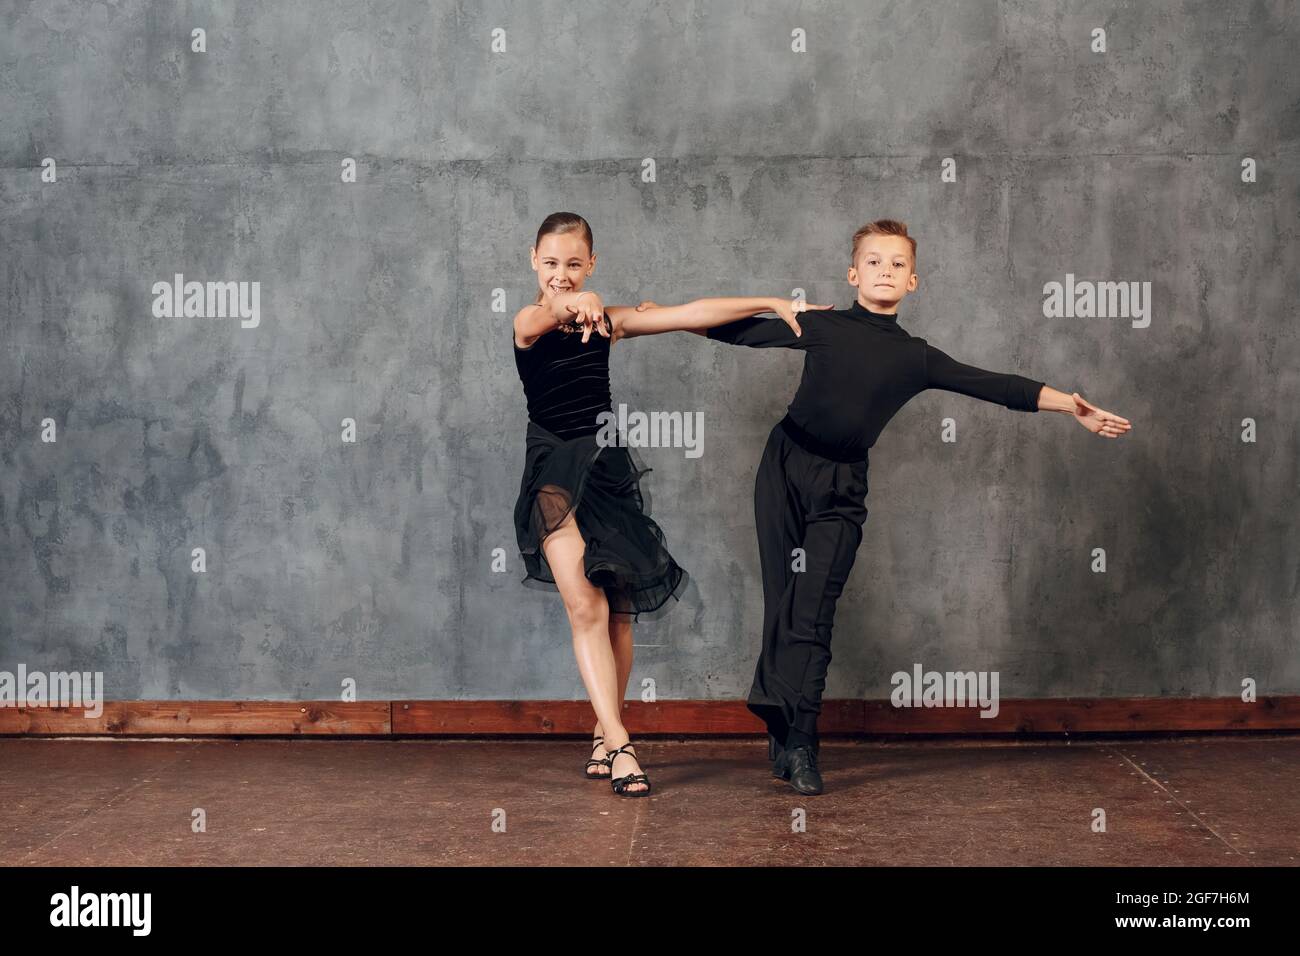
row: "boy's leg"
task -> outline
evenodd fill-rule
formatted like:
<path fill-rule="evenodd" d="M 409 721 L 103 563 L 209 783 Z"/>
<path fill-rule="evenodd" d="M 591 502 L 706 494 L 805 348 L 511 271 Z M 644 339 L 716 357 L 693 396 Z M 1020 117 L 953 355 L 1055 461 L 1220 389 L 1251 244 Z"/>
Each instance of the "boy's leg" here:
<path fill-rule="evenodd" d="M 791 724 L 798 737 L 798 743 L 811 743 L 815 748 L 817 740 L 817 723 L 831 657 L 831 639 L 836 606 L 852 568 L 861 539 L 865 508 L 860 519 L 851 507 L 809 522 L 803 545 L 807 555 L 807 570 L 796 584 L 792 605 L 791 625 L 783 644 L 785 655 L 779 666 L 799 689 Z"/>
<path fill-rule="evenodd" d="M 764 634 L 765 692 L 781 702 L 783 718 L 795 735 L 790 745 L 808 744 L 816 747 L 818 718 L 831 656 L 830 645 L 836 605 L 855 560 L 866 516 L 866 463 L 839 463 L 817 458 L 797 448 L 785 466 L 797 499 L 810 503 L 802 537 L 796 544 L 804 549 L 805 570 L 791 573 L 770 634 Z M 785 567 L 789 568 L 790 555 L 787 546 Z"/>
<path fill-rule="evenodd" d="M 790 451 L 787 437 L 778 425 L 770 435 L 757 471 L 754 500 L 764 599 L 762 645 L 747 703 L 748 708 L 765 722 L 769 733 L 783 746 L 793 710 L 787 693 L 782 693 L 782 682 L 775 669 L 779 654 L 777 644 L 785 629 L 780 622 L 788 618 L 790 602 L 797 573 L 792 570 L 793 552 L 803 536 L 802 509 L 786 478 L 784 462 Z"/>

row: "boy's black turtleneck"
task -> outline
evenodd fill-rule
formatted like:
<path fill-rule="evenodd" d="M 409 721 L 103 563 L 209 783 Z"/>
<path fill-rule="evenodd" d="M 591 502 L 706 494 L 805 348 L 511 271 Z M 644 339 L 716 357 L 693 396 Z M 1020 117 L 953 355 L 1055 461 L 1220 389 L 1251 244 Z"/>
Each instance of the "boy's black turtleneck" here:
<path fill-rule="evenodd" d="M 873 312 L 856 300 L 848 309 L 811 311 L 800 315 L 801 336 L 797 337 L 781 318 L 751 317 L 708 329 L 708 338 L 749 347 L 786 347 L 805 351 L 805 362 L 801 382 L 785 416 L 818 452 L 840 461 L 864 460 L 886 424 L 908 400 L 925 389 L 943 389 L 1026 412 L 1037 412 L 1039 391 L 1045 383 L 1016 374 L 991 372 L 955 361 L 947 354 L 899 327 L 897 315 Z"/>

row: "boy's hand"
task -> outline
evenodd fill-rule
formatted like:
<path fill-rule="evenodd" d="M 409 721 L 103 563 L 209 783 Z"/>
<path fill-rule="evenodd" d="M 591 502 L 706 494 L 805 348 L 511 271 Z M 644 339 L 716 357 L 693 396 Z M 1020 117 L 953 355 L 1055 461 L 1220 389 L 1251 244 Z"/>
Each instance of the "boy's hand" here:
<path fill-rule="evenodd" d="M 809 304 L 799 299 L 783 300 L 775 300 L 774 310 L 791 328 L 797 337 L 801 336 L 801 328 L 796 317 L 797 313 L 812 310 L 822 310 L 833 309 L 835 305 L 821 305 Z"/>
<path fill-rule="evenodd" d="M 1072 394 L 1075 404 L 1074 415 L 1081 425 L 1093 433 L 1110 438 L 1117 438 L 1126 433 L 1132 428 L 1129 421 L 1121 417 L 1100 409 L 1092 405 L 1076 392 Z"/>

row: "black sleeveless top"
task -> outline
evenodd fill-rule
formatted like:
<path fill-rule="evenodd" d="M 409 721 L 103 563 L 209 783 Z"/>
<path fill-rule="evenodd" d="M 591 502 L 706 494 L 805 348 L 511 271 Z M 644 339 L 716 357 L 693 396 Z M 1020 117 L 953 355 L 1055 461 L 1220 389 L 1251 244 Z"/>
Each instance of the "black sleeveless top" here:
<path fill-rule="evenodd" d="M 603 411 L 612 411 L 608 364 L 611 340 L 593 331 L 587 343 L 583 345 L 581 332 L 567 333 L 557 329 L 542 335 L 528 349 L 521 349 L 514 342 L 513 327 L 511 336 L 517 370 L 524 389 L 530 419 L 562 439 L 594 434 L 601 429 L 596 417 Z M 606 313 L 606 327 L 612 332 L 612 326 Z"/>

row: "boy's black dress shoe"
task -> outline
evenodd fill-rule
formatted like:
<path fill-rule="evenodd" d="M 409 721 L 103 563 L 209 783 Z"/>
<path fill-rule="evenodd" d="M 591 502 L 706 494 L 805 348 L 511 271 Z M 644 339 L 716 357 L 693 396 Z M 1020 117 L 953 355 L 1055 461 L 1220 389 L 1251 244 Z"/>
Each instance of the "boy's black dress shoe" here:
<path fill-rule="evenodd" d="M 800 746 L 787 750 L 780 750 L 773 767 L 773 775 L 788 781 L 796 791 L 809 795 L 815 795 L 823 792 L 823 781 L 817 766 L 817 754 L 814 748 L 807 746 Z"/>

